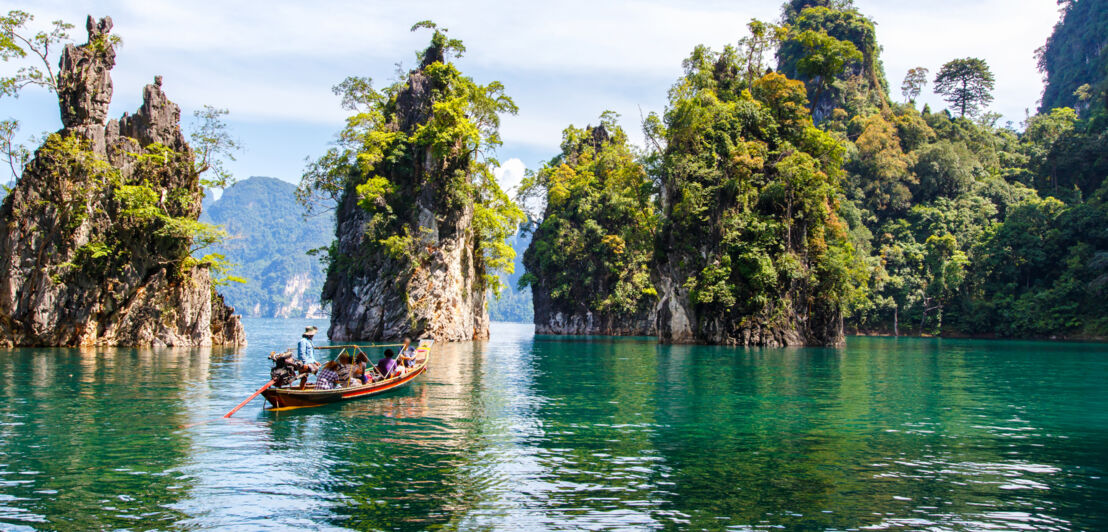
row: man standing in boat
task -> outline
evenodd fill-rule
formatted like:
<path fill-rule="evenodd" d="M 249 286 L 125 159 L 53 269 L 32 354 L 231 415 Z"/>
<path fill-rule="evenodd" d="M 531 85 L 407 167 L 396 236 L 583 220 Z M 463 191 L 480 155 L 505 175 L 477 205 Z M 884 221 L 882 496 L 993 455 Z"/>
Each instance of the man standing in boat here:
<path fill-rule="evenodd" d="M 297 345 L 297 359 L 302 367 L 300 370 L 304 375 L 301 380 L 299 388 L 305 389 L 309 373 L 315 373 L 319 369 L 320 365 L 314 356 L 314 344 L 312 340 L 318 329 L 314 326 L 307 326 L 302 336 Z"/>

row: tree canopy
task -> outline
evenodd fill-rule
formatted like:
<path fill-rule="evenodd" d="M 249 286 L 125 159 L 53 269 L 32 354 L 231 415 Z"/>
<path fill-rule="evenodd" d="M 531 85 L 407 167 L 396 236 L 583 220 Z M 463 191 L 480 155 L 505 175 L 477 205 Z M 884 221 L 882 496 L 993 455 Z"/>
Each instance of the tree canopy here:
<path fill-rule="evenodd" d="M 943 95 L 945 100 L 953 105 L 959 112 L 959 116 L 971 115 L 975 116 L 993 100 L 992 91 L 995 85 L 995 79 L 986 62 L 978 58 L 968 57 L 961 59 L 956 59 L 945 63 L 936 75 L 934 80 L 936 93 Z"/>
<path fill-rule="evenodd" d="M 921 67 L 915 67 L 908 71 L 902 83 L 901 90 L 902 94 L 907 102 L 914 102 L 928 82 L 929 69 Z"/>

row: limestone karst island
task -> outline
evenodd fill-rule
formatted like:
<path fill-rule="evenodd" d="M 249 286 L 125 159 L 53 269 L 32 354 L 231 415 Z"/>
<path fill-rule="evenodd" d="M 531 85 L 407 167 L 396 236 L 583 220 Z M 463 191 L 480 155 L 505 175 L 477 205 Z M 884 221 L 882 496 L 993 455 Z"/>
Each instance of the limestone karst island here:
<path fill-rule="evenodd" d="M 189 4 L 108 0 L 93 6 L 31 0 L 0 13 L 0 314 L 0 530 L 1097 530 L 1108 529 L 1108 125 L 1108 0 L 971 0 L 924 5 L 884 0 L 562 3 L 480 2 Z"/>

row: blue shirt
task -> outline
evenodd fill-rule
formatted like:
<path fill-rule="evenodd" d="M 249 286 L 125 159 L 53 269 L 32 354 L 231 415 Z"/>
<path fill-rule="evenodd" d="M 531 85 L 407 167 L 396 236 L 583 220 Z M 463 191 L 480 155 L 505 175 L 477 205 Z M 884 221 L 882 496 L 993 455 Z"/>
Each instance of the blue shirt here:
<path fill-rule="evenodd" d="M 314 345 L 311 339 L 307 337 L 303 337 L 298 341 L 297 348 L 297 359 L 302 363 L 318 363 L 314 356 Z"/>

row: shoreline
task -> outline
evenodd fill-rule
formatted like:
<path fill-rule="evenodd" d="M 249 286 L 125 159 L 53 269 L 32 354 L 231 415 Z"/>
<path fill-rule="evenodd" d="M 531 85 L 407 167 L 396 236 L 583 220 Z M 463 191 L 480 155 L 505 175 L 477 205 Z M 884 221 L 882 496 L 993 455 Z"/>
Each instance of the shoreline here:
<path fill-rule="evenodd" d="M 955 332 L 943 333 L 938 335 L 922 334 L 903 334 L 895 335 L 887 331 L 861 330 L 848 330 L 843 333 L 847 336 L 867 337 L 920 338 L 953 339 L 994 340 L 1007 341 L 1036 341 L 1078 343 L 1108 343 L 1108 336 L 1082 335 L 1021 336 L 1002 336 L 995 333 L 987 333 L 975 334 Z"/>

